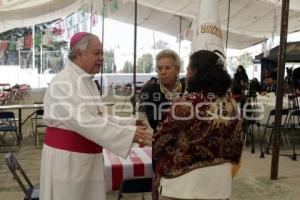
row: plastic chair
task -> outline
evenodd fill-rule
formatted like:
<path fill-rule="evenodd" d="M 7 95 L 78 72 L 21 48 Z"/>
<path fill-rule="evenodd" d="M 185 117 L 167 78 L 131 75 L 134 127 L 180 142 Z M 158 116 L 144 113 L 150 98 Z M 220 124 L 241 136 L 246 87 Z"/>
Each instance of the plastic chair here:
<path fill-rule="evenodd" d="M 23 191 L 25 195 L 24 200 L 39 200 L 39 189 L 35 188 L 29 179 L 20 165 L 16 158 L 12 152 L 9 153 L 5 155 L 5 161 L 9 169 L 13 175 L 13 178 L 16 180 Z M 25 184 L 23 181 L 23 180 L 27 182 Z"/>
<path fill-rule="evenodd" d="M 144 196 L 144 192 L 151 192 L 152 190 L 152 178 L 150 177 L 147 178 L 143 177 L 136 177 L 138 178 L 134 178 L 124 179 L 121 184 L 119 191 L 117 200 L 121 200 L 123 197 L 123 193 L 142 193 L 142 200 L 146 199 L 145 198 Z"/>
<path fill-rule="evenodd" d="M 0 141 L 1 139 L 4 144 L 5 142 L 5 140 L 4 139 L 7 133 L 15 133 L 11 136 L 13 136 L 15 140 L 17 145 L 20 146 L 20 137 L 19 137 L 17 129 L 15 116 L 13 112 L 0 112 Z M 8 144 L 7 146 L 9 146 Z"/>

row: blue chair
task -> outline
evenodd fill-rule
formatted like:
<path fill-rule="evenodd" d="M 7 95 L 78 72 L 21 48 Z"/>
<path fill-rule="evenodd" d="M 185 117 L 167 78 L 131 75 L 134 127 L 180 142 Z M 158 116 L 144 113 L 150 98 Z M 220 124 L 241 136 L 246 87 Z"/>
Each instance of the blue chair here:
<path fill-rule="evenodd" d="M 11 133 L 14 135 L 12 135 L 15 139 L 17 145 L 20 147 L 20 138 L 18 134 L 18 129 L 17 129 L 15 116 L 13 112 L 0 112 L 0 141 L 1 139 L 4 144 L 5 142 L 5 140 L 4 139 L 7 133 Z"/>
<path fill-rule="evenodd" d="M 20 165 L 16 158 L 12 152 L 9 153 L 5 155 L 5 161 L 9 169 L 13 175 L 13 177 L 18 183 L 21 188 L 25 194 L 24 200 L 39 200 L 39 189 L 35 188 L 29 179 Z M 25 180 L 26 181 L 26 185 L 23 181 L 21 180 Z"/>

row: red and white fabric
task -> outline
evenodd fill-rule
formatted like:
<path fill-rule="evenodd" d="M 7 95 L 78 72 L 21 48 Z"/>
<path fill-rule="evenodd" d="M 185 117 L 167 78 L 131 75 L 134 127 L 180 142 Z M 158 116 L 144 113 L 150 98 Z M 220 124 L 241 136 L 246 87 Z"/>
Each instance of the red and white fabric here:
<path fill-rule="evenodd" d="M 133 147 L 129 155 L 126 159 L 123 159 L 114 154 L 106 149 L 103 151 L 105 167 L 105 173 L 106 191 L 111 191 L 118 190 L 122 181 L 124 178 L 143 177 L 152 177 L 153 172 L 152 171 L 152 149 L 148 147 L 141 148 L 139 147 Z"/>

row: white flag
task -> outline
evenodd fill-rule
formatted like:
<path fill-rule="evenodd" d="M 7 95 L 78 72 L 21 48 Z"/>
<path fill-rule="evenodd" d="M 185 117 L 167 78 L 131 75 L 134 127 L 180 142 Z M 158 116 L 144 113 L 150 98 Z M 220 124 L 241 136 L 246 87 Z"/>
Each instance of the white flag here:
<path fill-rule="evenodd" d="M 220 24 L 219 9 L 219 0 L 201 0 L 200 8 L 198 18 L 194 19 L 193 26 L 193 52 L 200 50 L 209 50 L 217 53 L 220 58 L 225 62 L 226 57 L 224 51 L 223 37 L 221 28 Z"/>

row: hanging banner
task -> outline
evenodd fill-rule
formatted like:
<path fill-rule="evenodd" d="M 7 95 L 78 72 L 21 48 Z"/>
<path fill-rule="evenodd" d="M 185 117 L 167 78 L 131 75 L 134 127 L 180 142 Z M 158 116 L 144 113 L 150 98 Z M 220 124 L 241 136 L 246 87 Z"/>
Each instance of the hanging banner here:
<path fill-rule="evenodd" d="M 193 38 L 193 43 L 192 41 L 193 48 L 193 52 L 200 50 L 209 50 L 215 52 L 225 61 L 226 57 L 224 51 L 223 37 L 221 28 L 220 24 L 219 9 L 219 0 L 201 0 L 200 8 L 198 18 L 195 19 L 193 23 L 193 31 L 194 29 Z"/>

